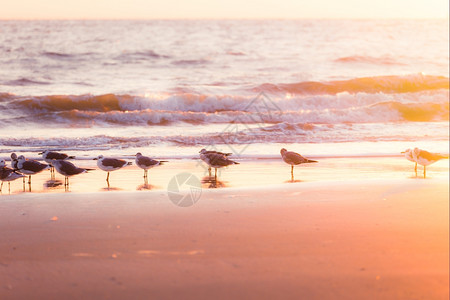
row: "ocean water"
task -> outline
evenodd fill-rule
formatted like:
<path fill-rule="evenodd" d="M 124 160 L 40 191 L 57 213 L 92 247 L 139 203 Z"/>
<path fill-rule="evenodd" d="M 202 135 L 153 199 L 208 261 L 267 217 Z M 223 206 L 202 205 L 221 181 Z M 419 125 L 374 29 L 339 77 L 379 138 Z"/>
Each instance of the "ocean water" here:
<path fill-rule="evenodd" d="M 335 157 L 381 155 L 397 155 L 406 148 L 417 146 L 431 151 L 448 152 L 449 142 L 449 31 L 448 20 L 389 20 L 181 21 L 0 21 L 0 157 L 8 157 L 13 150 L 34 158 L 43 149 L 62 150 L 87 159 L 99 154 L 129 157 L 139 151 L 151 156 L 170 158 L 196 158 L 201 147 L 232 152 L 239 157 L 279 157 L 279 148 L 285 147 L 309 156 Z"/>

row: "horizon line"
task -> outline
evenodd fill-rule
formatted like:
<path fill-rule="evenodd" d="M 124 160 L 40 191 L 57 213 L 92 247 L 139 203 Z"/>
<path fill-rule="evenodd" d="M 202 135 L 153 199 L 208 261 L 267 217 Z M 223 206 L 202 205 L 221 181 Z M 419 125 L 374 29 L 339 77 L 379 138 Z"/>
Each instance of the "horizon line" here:
<path fill-rule="evenodd" d="M 113 18 L 89 18 L 91 17 L 83 18 L 43 18 L 39 17 L 33 18 L 0 18 L 0 21 L 179 21 L 247 21 L 270 20 L 285 20 L 289 21 L 294 20 L 449 20 L 449 15 L 444 17 L 367 17 L 363 18 L 359 17 L 302 17 L 298 18 L 266 17 L 228 18 L 230 17 L 217 18 L 210 18 L 206 17 L 196 18 L 176 18 L 178 17 L 170 18 Z"/>

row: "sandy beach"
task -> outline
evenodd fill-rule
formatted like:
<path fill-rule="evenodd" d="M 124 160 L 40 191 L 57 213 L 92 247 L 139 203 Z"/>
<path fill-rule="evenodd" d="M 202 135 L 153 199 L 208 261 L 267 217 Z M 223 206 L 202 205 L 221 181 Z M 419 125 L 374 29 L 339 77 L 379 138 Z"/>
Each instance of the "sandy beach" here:
<path fill-rule="evenodd" d="M 165 190 L 122 192 L 25 193 L 2 197 L 0 226 L 2 230 L 0 241 L 0 299 L 124 299 L 276 299 L 449 299 L 449 191 L 447 178 L 398 178 L 313 181 L 275 184 L 271 186 L 237 187 L 218 189 L 204 189 L 198 202 L 190 207 L 178 207 L 170 201 Z"/>

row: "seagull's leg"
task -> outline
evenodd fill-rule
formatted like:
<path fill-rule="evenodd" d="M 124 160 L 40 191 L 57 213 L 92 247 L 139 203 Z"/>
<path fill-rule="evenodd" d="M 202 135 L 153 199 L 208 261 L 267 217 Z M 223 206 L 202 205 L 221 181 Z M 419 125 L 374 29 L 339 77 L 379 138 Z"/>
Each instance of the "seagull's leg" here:
<path fill-rule="evenodd" d="M 294 171 L 294 165 L 291 165 L 291 177 L 292 181 L 294 177 L 293 169 Z"/>
<path fill-rule="evenodd" d="M 417 161 L 415 164 L 415 169 L 414 169 L 417 174 Z"/>
<path fill-rule="evenodd" d="M 217 181 L 217 168 L 215 168 L 215 177 L 214 175 L 215 178 L 216 183 Z"/>
<path fill-rule="evenodd" d="M 148 185 L 148 171 L 146 168 L 144 171 L 144 185 Z"/>
<path fill-rule="evenodd" d="M 426 178 L 426 166 L 424 166 L 424 172 L 423 175 L 424 173 L 424 178 Z"/>
<path fill-rule="evenodd" d="M 0 193 L 2 190 L 3 182 L 2 180 L 0 187 Z M 9 183 L 9 182 L 8 181 L 8 183 Z"/>
<path fill-rule="evenodd" d="M 109 184 L 109 172 L 107 172 L 107 176 L 106 180 Z"/>
<path fill-rule="evenodd" d="M 210 178 L 212 176 L 211 171 L 211 167 L 208 167 L 209 175 Z"/>
<path fill-rule="evenodd" d="M 8 180 L 8 191 L 10 194 L 10 182 Z"/>
<path fill-rule="evenodd" d="M 28 184 L 31 185 L 31 175 L 29 175 L 29 179 Z"/>

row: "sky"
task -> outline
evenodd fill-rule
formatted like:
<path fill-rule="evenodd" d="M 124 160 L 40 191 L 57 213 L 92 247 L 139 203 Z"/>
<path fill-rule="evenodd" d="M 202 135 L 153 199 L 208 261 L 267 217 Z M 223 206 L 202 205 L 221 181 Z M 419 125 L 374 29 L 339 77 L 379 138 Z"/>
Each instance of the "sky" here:
<path fill-rule="evenodd" d="M 449 18 L 449 0 L 443 0 L 258 0 L 141 0 L 75 0 L 71 1 L 59 0 L 0 0 L 0 19 L 253 19 L 272 18 L 276 19 L 327 18 Z"/>

